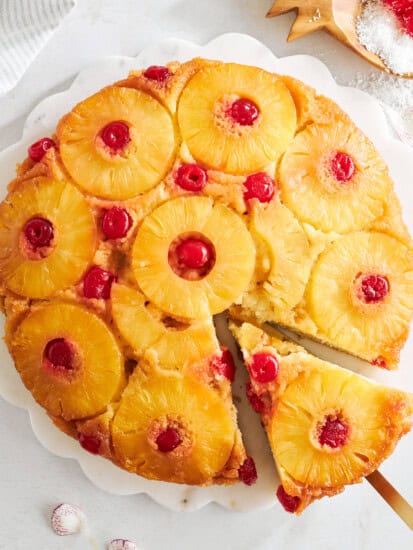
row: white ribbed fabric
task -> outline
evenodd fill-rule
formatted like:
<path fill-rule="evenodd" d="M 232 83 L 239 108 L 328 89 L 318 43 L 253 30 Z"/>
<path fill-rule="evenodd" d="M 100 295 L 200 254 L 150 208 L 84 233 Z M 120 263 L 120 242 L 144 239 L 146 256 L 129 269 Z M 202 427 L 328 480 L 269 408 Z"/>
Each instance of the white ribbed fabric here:
<path fill-rule="evenodd" d="M 27 68 L 58 26 L 61 21 L 75 5 L 76 0 L 0 0 L 0 95 L 12 89 L 23 75 Z"/>

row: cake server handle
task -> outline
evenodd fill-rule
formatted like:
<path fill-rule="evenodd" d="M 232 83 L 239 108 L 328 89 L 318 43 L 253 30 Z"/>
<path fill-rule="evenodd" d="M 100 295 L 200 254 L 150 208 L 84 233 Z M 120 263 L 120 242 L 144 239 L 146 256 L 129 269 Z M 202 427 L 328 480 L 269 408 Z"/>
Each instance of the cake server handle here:
<path fill-rule="evenodd" d="M 413 531 L 413 507 L 405 499 L 377 469 L 366 478 L 368 481 L 386 502 L 404 522 Z"/>

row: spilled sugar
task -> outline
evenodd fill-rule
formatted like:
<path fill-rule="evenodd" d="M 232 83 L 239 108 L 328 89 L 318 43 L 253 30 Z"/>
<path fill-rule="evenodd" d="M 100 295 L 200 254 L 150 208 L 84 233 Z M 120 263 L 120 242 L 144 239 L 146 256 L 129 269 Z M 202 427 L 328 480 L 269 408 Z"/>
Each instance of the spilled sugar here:
<path fill-rule="evenodd" d="M 391 71 L 397 74 L 405 74 L 413 72 L 413 38 L 406 32 L 402 28 L 395 14 L 379 1 L 369 1 L 364 7 L 356 23 L 356 29 L 359 41 L 364 46 L 371 52 L 377 54 Z"/>
<path fill-rule="evenodd" d="M 381 72 L 376 71 L 367 76 L 358 72 L 354 78 L 348 85 L 358 88 L 374 96 L 381 102 L 389 123 L 394 132 L 395 136 L 412 147 L 413 147 L 413 80 L 408 80 Z"/>
<path fill-rule="evenodd" d="M 374 96 L 382 102 L 396 111 L 400 114 L 405 114 L 405 112 L 413 109 L 413 80 L 408 80 L 385 73 L 381 72 L 373 72 L 366 76 L 364 73 L 356 73 L 354 78 L 348 85 L 358 88 Z"/>

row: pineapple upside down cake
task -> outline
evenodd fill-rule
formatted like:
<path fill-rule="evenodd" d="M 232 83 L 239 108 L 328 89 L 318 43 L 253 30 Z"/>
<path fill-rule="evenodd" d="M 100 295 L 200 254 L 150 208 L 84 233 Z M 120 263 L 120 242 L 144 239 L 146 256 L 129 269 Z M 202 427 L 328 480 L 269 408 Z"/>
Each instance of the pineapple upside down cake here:
<path fill-rule="evenodd" d="M 0 207 L 0 278 L 6 342 L 24 384 L 59 428 L 76 439 L 85 450 L 103 456 L 130 472 L 152 479 L 197 485 L 243 482 L 251 486 L 258 478 L 253 460 L 245 451 L 231 395 L 235 367 L 230 352 L 218 343 L 212 316 L 227 311 L 250 375 L 247 391 L 253 409 L 261 414 L 282 483 L 277 494 L 286 509 L 298 513 L 314 499 L 337 493 L 375 470 L 409 429 L 413 401 L 408 394 L 379 385 L 319 359 L 281 337 L 270 336 L 259 328 L 265 322 L 276 323 L 387 369 L 396 369 L 400 351 L 407 337 L 413 309 L 413 248 L 387 168 L 372 144 L 336 104 L 295 79 L 248 66 L 197 59 L 182 64 L 173 63 L 136 72 L 79 103 L 59 121 L 55 135 L 32 143 Z"/>

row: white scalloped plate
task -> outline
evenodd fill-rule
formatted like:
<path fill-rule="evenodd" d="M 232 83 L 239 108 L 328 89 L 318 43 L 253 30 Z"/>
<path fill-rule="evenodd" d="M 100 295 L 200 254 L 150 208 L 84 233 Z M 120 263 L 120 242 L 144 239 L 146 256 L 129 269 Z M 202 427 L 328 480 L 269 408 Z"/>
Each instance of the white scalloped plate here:
<path fill-rule="evenodd" d="M 119 57 L 106 58 L 81 72 L 67 91 L 46 98 L 30 114 L 25 125 L 22 140 L 0 154 L 0 196 L 5 196 L 7 183 L 14 177 L 15 164 L 25 157 L 28 145 L 43 135 L 49 135 L 54 131 L 57 121 L 79 101 L 111 82 L 125 77 L 129 70 L 175 60 L 184 61 L 196 56 L 255 65 L 268 70 L 291 75 L 301 79 L 340 104 L 360 127 L 373 141 L 389 165 L 400 198 L 404 206 L 404 216 L 413 232 L 413 203 L 410 192 L 413 169 L 413 154 L 407 146 L 391 138 L 383 112 L 378 102 L 366 94 L 355 89 L 338 86 L 324 64 L 314 57 L 303 55 L 278 59 L 261 43 L 246 35 L 226 33 L 203 46 L 180 40 L 168 40 L 147 48 L 137 58 Z M 173 510 L 192 510 L 200 508 L 210 502 L 216 502 L 226 507 L 238 510 L 253 510 L 272 506 L 278 481 L 265 437 L 258 418 L 246 403 L 244 394 L 245 380 L 244 368 L 239 367 L 233 393 L 240 399 L 240 424 L 243 431 L 248 452 L 255 458 L 260 479 L 254 487 L 245 486 L 196 488 L 147 480 L 123 471 L 104 459 L 87 454 L 77 443 L 56 428 L 24 387 L 14 367 L 3 341 L 0 342 L 0 393 L 8 402 L 28 410 L 33 429 L 39 441 L 52 453 L 77 460 L 87 477 L 98 487 L 115 494 L 130 494 L 147 493 L 156 501 Z M 413 337 L 403 351 L 400 369 L 397 373 L 387 373 L 340 356 L 342 362 L 378 380 L 413 391 L 413 370 L 408 368 L 413 361 Z M 334 352 L 310 343 L 326 359 L 337 359 L 338 355 Z"/>

